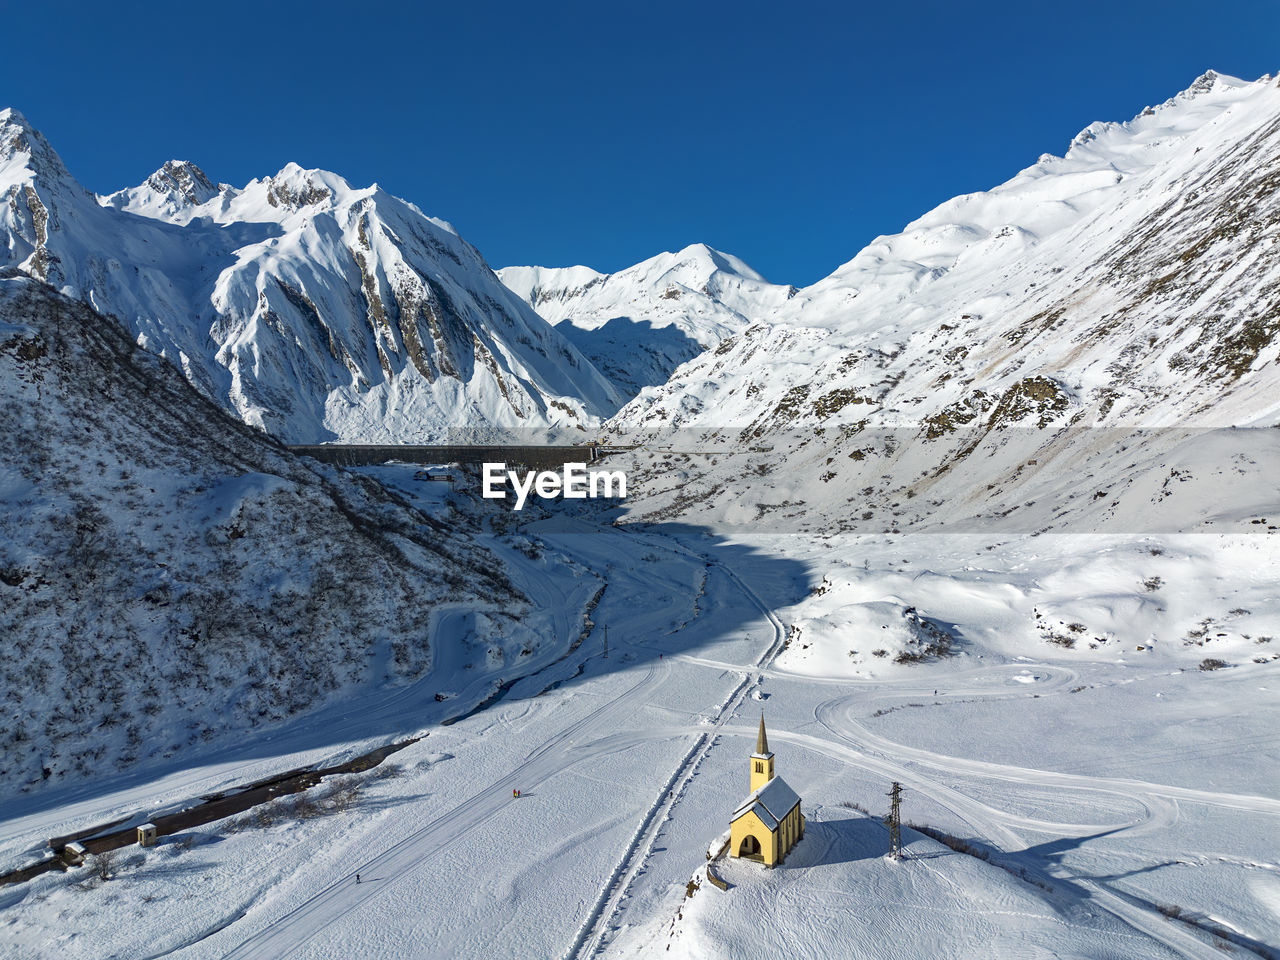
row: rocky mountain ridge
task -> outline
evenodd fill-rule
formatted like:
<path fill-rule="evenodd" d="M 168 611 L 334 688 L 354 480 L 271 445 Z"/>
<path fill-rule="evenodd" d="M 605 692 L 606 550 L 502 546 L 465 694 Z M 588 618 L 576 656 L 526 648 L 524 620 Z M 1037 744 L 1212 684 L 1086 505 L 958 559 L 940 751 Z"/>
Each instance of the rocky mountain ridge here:
<path fill-rule="evenodd" d="M 242 189 L 215 184 L 194 164 L 172 160 L 136 188 L 97 198 L 79 186 L 45 138 L 14 110 L 0 112 L 0 228 L 8 243 L 7 263 L 122 321 L 146 348 L 173 359 L 197 388 L 252 425 L 293 443 L 330 440 L 404 442 L 438 440 L 461 428 L 477 433 L 558 428 L 581 432 L 616 410 L 622 399 L 585 357 L 501 285 L 478 252 L 449 226 L 375 186 L 355 189 L 335 174 L 288 165 L 275 176 L 255 180 Z"/>

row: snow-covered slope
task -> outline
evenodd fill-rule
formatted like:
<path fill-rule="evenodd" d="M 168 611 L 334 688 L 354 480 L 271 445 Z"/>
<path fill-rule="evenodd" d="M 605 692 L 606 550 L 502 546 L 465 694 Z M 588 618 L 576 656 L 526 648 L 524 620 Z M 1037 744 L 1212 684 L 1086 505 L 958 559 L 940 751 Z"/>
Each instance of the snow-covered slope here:
<path fill-rule="evenodd" d="M 197 394 L 170 364 L 136 347 L 122 328 L 88 308 L 9 268 L 0 282 L 0 508 L 0 702 L 0 796 L 93 773 L 158 763 L 191 747 L 212 748 L 229 733 L 263 725 L 338 698 L 433 672 L 446 690 L 462 682 L 446 664 L 463 656 L 469 636 L 495 662 L 529 663 L 562 632 L 555 625 L 574 609 L 548 611 L 526 601 L 463 518 L 431 517 L 399 500 L 378 484 L 292 455 Z M 449 621 L 448 650 L 435 643 L 441 619 Z"/>
<path fill-rule="evenodd" d="M 581 349 L 629 399 L 646 386 L 663 385 L 678 366 L 748 327 L 753 316 L 777 308 L 796 292 L 794 288 L 770 283 L 739 259 L 698 243 L 675 253 L 663 253 L 617 273 L 603 275 L 586 267 L 553 268 L 512 266 L 497 271 L 502 281 Z"/>
<path fill-rule="evenodd" d="M 1111 456 L 1125 446 L 1117 433 L 1091 432 L 1087 440 L 1052 428 L 1150 428 L 1168 446 L 1170 427 L 1268 426 L 1280 420 L 1280 259 L 1276 245 L 1280 230 L 1280 90 L 1270 77 L 1249 83 L 1208 73 L 1176 97 L 1126 123 L 1095 123 L 1075 137 L 1065 157 L 1047 156 L 990 192 L 955 198 L 910 224 L 902 234 L 879 238 L 835 273 L 759 317 L 746 331 L 680 368 L 666 385 L 645 390 L 612 420 L 621 431 L 721 430 L 737 442 L 812 450 L 809 462 L 789 464 L 786 496 L 774 500 L 861 510 L 863 495 L 894 502 L 917 496 L 955 503 L 942 475 L 968 462 L 982 465 L 984 485 L 1043 480 L 1047 465 L 1074 489 L 1085 472 L 1100 474 L 1099 491 L 1127 478 L 1128 465 Z M 1019 453 L 997 464 L 995 448 L 1017 433 Z M 1020 507 L 1025 499 L 1009 487 L 1002 507 Z M 1107 464 L 1079 469 L 1105 446 Z M 1179 464 L 1160 460 L 1166 479 Z"/>
<path fill-rule="evenodd" d="M 613 387 L 584 357 L 499 282 L 478 252 L 448 225 L 373 186 L 356 190 L 335 174 L 288 165 L 277 175 L 253 181 L 242 190 L 215 185 L 193 164 L 173 160 L 138 187 L 98 199 L 77 184 L 46 140 L 15 110 L 0 111 L 0 227 L 8 246 L 6 262 L 123 321 L 147 348 L 172 358 L 201 391 L 224 404 L 246 422 L 289 441 L 348 440 L 421 441 L 445 436 L 450 429 L 585 427 L 615 410 L 620 401 Z"/>

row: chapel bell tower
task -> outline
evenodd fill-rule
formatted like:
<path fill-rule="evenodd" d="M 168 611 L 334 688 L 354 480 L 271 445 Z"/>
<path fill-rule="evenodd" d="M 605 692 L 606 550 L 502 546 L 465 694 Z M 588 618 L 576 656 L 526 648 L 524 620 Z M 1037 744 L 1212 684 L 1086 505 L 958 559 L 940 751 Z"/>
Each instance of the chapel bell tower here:
<path fill-rule="evenodd" d="M 757 740 L 756 749 L 750 760 L 751 764 L 750 789 L 753 793 L 774 778 L 774 754 L 769 750 L 763 715 L 762 712 Z"/>

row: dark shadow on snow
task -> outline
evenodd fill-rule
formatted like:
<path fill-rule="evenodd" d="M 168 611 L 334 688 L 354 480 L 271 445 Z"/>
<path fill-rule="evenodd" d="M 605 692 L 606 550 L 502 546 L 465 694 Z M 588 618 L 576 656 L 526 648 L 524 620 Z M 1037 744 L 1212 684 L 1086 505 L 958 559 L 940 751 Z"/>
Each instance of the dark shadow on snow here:
<path fill-rule="evenodd" d="M 803 837 L 788 855 L 785 861 L 774 869 L 803 869 L 880 858 L 888 852 L 889 835 L 883 825 L 876 819 L 850 811 L 850 816 L 828 820 L 807 820 Z"/>
<path fill-rule="evenodd" d="M 741 636 L 744 626 L 757 625 L 759 652 L 770 644 L 766 617 L 751 597 L 734 587 L 702 601 L 697 617 L 689 608 L 687 621 L 641 636 L 632 636 L 624 625 L 634 609 L 648 604 L 623 588 L 615 599 L 607 588 L 586 638 L 559 637 L 562 648 L 581 640 L 572 655 L 521 673 L 481 673 L 482 688 L 468 687 L 469 695 L 436 700 L 438 690 L 458 684 L 458 677 L 436 677 L 431 671 L 412 683 L 381 689 L 362 688 L 355 696 L 261 728 L 239 732 L 237 743 L 149 764 L 145 760 L 126 771 L 12 797 L 12 816 L 26 815 L 142 785 L 179 770 L 216 763 L 244 763 L 311 750 L 339 749 L 356 740 L 394 739 L 520 700 L 534 698 L 680 653 L 692 652 L 721 640 Z M 557 523 L 554 513 L 543 513 L 538 532 L 551 548 L 573 554 L 572 537 L 617 537 L 617 551 L 639 565 L 664 563 L 672 547 L 687 558 L 676 569 L 692 578 L 705 575 L 727 577 L 726 566 L 744 581 L 770 609 L 799 601 L 818 580 L 806 564 L 717 536 L 711 530 L 690 524 L 648 524 L 620 529 L 609 526 L 612 509 L 606 504 L 590 504 L 587 513 Z M 582 532 L 582 519 L 599 523 L 599 532 Z M 610 625 L 608 658 L 604 657 L 604 625 Z M 608 585 L 609 570 L 597 567 L 594 571 Z M 653 597 L 654 606 L 670 602 L 670 596 Z M 376 643 L 376 625 L 370 625 L 369 643 Z M 396 701 L 379 713 L 381 701 Z"/>
<path fill-rule="evenodd" d="M 704 352 L 705 348 L 674 325 L 655 327 L 650 320 L 638 320 L 626 316 L 613 318 L 603 325 L 591 330 L 580 328 L 567 321 L 557 325 L 556 330 L 577 347 L 622 392 L 624 404 L 638 394 L 643 387 L 665 384 L 677 367 Z"/>

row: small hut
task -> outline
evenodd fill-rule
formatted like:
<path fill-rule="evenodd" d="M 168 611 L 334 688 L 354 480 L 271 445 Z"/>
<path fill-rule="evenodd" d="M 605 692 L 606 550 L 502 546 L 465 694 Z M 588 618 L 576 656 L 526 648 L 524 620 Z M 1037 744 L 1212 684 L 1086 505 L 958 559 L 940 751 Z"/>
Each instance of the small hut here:
<path fill-rule="evenodd" d="M 78 866 L 84 863 L 87 853 L 85 847 L 78 842 L 73 842 L 66 845 L 62 852 L 62 859 L 69 866 Z"/>

